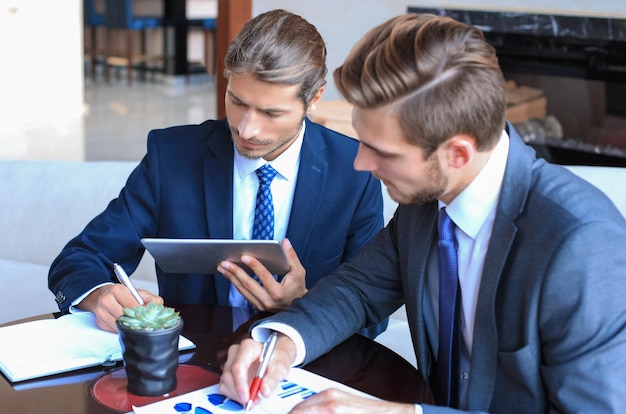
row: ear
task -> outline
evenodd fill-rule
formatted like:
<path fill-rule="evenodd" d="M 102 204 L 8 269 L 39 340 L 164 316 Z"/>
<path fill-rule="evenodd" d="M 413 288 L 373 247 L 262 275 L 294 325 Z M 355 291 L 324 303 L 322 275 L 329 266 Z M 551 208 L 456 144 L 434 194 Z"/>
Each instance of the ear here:
<path fill-rule="evenodd" d="M 307 109 L 307 112 L 311 112 L 315 111 L 317 104 L 321 98 L 325 89 L 325 86 L 322 86 L 317 92 L 311 100 Z"/>
<path fill-rule="evenodd" d="M 476 150 L 475 141 L 473 137 L 463 134 L 452 136 L 445 144 L 446 154 L 446 160 L 449 166 L 453 168 L 459 169 L 464 167 L 470 163 L 474 157 Z"/>

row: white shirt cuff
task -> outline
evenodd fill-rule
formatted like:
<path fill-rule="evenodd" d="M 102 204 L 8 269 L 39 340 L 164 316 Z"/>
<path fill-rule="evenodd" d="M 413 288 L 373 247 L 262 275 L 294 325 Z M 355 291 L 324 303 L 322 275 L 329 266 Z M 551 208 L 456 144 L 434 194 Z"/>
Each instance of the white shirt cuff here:
<path fill-rule="evenodd" d="M 423 410 L 421 405 L 419 404 L 415 404 L 414 407 L 414 414 L 423 414 Z"/>
<path fill-rule="evenodd" d="M 291 366 L 294 367 L 302 364 L 306 356 L 306 349 L 302 337 L 295 329 L 285 324 L 272 322 L 263 322 L 253 328 L 251 332 L 251 335 L 253 339 L 259 342 L 264 342 L 269 336 L 272 331 L 277 331 L 289 337 L 296 345 L 296 356 Z"/>
<path fill-rule="evenodd" d="M 102 286 L 109 285 L 113 284 L 114 283 L 107 282 L 96 286 L 89 290 L 85 293 L 73 301 L 69 309 L 69 313 L 77 313 L 88 312 L 86 311 L 81 309 L 76 306 L 83 300 L 92 292 Z"/>

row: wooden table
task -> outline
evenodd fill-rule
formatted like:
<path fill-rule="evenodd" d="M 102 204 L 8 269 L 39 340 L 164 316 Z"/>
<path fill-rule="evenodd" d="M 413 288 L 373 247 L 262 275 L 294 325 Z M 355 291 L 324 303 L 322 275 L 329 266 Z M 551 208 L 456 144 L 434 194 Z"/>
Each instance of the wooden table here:
<path fill-rule="evenodd" d="M 384 399 L 405 402 L 431 402 L 431 395 L 425 382 L 411 364 L 392 351 L 374 341 L 359 335 L 354 336 L 303 368 L 343 383 L 360 390 Z M 11 384 L 3 375 L 0 379 L 0 413 L 81 413 L 90 414 L 118 412 L 102 404 L 92 397 L 92 385 L 113 370 L 119 370 L 122 365 L 118 363 L 117 367 L 107 368 L 102 367 L 86 369 L 40 379 Z M 234 315 L 241 314 L 243 309 L 217 306 L 193 305 L 175 306 L 180 311 L 184 321 L 183 334 L 197 345 L 196 350 L 182 351 L 181 356 L 184 365 L 194 365 L 220 375 L 228 347 L 248 336 L 248 326 L 265 315 L 258 314 L 234 330 Z M 52 317 L 43 314 L 40 318 Z"/>

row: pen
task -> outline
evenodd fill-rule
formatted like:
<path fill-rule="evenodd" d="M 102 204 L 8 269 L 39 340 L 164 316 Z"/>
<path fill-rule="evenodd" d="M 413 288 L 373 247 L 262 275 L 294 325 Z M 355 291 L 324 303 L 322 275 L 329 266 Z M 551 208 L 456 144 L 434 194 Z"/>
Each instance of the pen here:
<path fill-rule="evenodd" d="M 276 346 L 277 338 L 277 332 L 274 331 L 269 337 L 264 344 L 259 361 L 260 364 L 256 376 L 251 384 L 249 401 L 247 403 L 245 407 L 245 412 L 249 411 L 254 401 L 257 397 L 270 359 Z"/>
<path fill-rule="evenodd" d="M 145 305 L 143 300 L 134 286 L 131 281 L 129 277 L 121 266 L 114 262 L 113 268 L 114 266 L 114 271 L 119 281 L 130 290 L 131 293 L 139 303 L 141 305 Z"/>

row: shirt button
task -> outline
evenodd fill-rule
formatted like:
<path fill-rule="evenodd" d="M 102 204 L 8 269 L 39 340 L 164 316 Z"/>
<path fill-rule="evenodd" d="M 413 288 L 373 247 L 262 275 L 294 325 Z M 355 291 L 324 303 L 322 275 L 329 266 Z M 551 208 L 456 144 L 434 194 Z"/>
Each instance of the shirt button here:
<path fill-rule="evenodd" d="M 467 380 L 469 376 L 468 372 L 463 371 L 461 374 L 461 378 L 464 380 Z"/>

